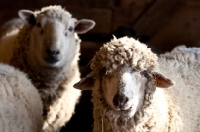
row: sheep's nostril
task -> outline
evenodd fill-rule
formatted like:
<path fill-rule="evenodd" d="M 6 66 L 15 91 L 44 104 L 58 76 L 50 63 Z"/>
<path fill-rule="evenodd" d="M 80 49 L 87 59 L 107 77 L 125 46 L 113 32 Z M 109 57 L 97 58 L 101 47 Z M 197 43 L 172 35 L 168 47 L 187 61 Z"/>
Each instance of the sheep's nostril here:
<path fill-rule="evenodd" d="M 120 101 L 119 99 L 120 103 L 120 108 L 124 109 L 124 108 L 126 105 L 128 101 L 128 98 L 125 96 L 120 96 Z"/>
<path fill-rule="evenodd" d="M 118 106 L 119 104 L 119 97 L 117 93 L 114 97 L 113 102 L 115 106 Z"/>
<path fill-rule="evenodd" d="M 60 51 L 56 51 L 55 53 L 56 55 L 60 53 Z"/>
<path fill-rule="evenodd" d="M 129 97 L 125 97 L 124 102 L 125 103 L 127 103 L 129 99 L 127 98 Z"/>
<path fill-rule="evenodd" d="M 54 50 L 46 49 L 46 52 L 49 56 L 54 57 L 59 54 L 60 54 L 60 51 L 58 50 Z"/>
<path fill-rule="evenodd" d="M 120 108 L 124 108 L 129 99 L 127 99 L 129 98 L 123 95 L 116 94 L 114 97 L 113 102 L 114 105 L 120 107 Z"/>

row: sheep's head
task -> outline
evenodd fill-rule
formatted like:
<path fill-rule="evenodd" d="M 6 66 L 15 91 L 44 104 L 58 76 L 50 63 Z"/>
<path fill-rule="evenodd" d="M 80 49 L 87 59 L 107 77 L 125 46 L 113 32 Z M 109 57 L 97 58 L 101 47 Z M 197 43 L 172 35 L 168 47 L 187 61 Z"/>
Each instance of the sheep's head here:
<path fill-rule="evenodd" d="M 25 21 L 26 25 L 32 26 L 31 30 L 30 39 L 30 54 L 33 54 L 35 58 L 33 58 L 36 62 L 37 60 L 38 65 L 47 66 L 54 66 L 58 67 L 64 65 L 65 63 L 70 62 L 78 51 L 77 51 L 79 44 L 80 41 L 76 35 L 76 33 L 82 34 L 88 31 L 94 27 L 95 23 L 94 21 L 86 19 L 78 20 L 72 18 L 70 13 L 66 11 L 59 6 L 51 6 L 43 8 L 42 7 L 41 11 L 37 11 L 33 12 L 28 10 L 20 10 L 19 13 L 20 18 Z"/>
<path fill-rule="evenodd" d="M 148 50 L 146 46 L 133 39 L 125 37 L 118 40 L 114 40 L 107 44 L 102 47 L 99 52 L 97 52 L 91 63 L 91 67 L 93 71 L 81 80 L 81 81 L 74 85 L 74 87 L 83 90 L 92 90 L 94 87 L 96 90 L 100 89 L 105 100 L 108 106 L 114 110 L 119 112 L 123 116 L 129 118 L 135 115 L 138 110 L 143 107 L 145 101 L 147 101 L 147 98 L 151 98 L 156 88 L 157 87 L 168 88 L 174 85 L 174 82 L 159 73 L 153 71 L 155 66 L 157 62 L 157 58 L 155 54 Z M 126 58 L 121 57 L 121 60 L 119 61 L 119 57 L 115 59 L 115 55 L 120 55 L 116 52 L 119 48 L 124 51 L 124 55 L 121 51 L 120 53 Z M 115 46 L 121 39 L 124 40 L 120 42 L 121 46 Z M 100 83 L 99 84 L 99 88 L 96 88 L 96 82 Z M 127 52 L 128 49 L 132 49 L 132 53 Z M 129 55 L 132 54 L 132 57 L 126 57 L 126 55 Z M 113 49 L 108 48 L 113 46 Z M 120 63 L 122 59 L 123 63 Z M 137 63 L 133 63 L 136 61 Z M 112 68 L 111 66 L 114 64 Z"/>

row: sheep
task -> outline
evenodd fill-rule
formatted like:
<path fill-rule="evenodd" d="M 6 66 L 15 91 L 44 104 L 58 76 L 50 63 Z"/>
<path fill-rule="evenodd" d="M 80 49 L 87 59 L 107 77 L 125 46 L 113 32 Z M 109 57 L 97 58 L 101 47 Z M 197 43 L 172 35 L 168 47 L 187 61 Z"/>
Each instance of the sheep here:
<path fill-rule="evenodd" d="M 174 51 L 177 50 L 184 52 L 193 52 L 199 54 L 200 54 L 200 48 L 196 47 L 190 47 L 188 48 L 184 45 L 181 45 L 177 46 L 173 49 Z"/>
<path fill-rule="evenodd" d="M 29 10 L 21 10 L 18 12 L 19 16 L 25 23 L 23 27 L 15 34 L 8 35 L 2 38 L 0 44 L 0 62 L 6 63 L 18 68 L 27 74 L 38 91 L 42 100 L 44 108 L 43 116 L 44 120 L 43 127 L 43 131 L 48 132 L 55 132 L 60 131 L 61 127 L 65 125 L 69 121 L 72 116 L 74 112 L 75 106 L 78 101 L 81 94 L 81 91 L 73 88 L 73 84 L 79 80 L 80 80 L 80 74 L 79 70 L 78 65 L 80 46 L 80 40 L 77 34 L 81 34 L 85 33 L 94 27 L 95 23 L 93 20 L 85 19 L 77 20 L 71 16 L 71 14 L 60 6 L 52 6 L 44 7 L 40 10 L 33 12 Z"/>
<path fill-rule="evenodd" d="M 13 67 L 8 65 L 2 64 L 0 64 L 0 120 L 0 132 L 42 132 L 42 125 L 43 121 L 42 116 L 43 111 L 42 102 L 40 98 L 40 96 L 38 92 L 31 82 L 24 73 Z"/>
<path fill-rule="evenodd" d="M 15 18 L 13 19 L 12 19 L 5 23 L 0 29 L 0 39 L 4 37 L 9 36 L 9 35 L 17 33 L 23 26 L 24 24 L 23 20 L 19 18 Z"/>
<path fill-rule="evenodd" d="M 74 84 L 74 87 L 81 90 L 92 90 L 92 101 L 94 106 L 93 111 L 94 124 L 93 131 L 96 132 L 195 132 L 200 131 L 199 121 L 200 123 L 200 88 L 199 90 L 200 84 L 200 62 L 196 52 L 183 52 L 178 50 L 174 50 L 170 53 L 166 53 L 159 56 L 159 57 L 150 50 L 147 46 L 132 38 L 123 37 L 118 39 L 113 39 L 112 41 L 105 44 L 100 49 L 94 56 L 90 63 L 91 70 L 93 71 L 84 77 L 78 82 Z"/>

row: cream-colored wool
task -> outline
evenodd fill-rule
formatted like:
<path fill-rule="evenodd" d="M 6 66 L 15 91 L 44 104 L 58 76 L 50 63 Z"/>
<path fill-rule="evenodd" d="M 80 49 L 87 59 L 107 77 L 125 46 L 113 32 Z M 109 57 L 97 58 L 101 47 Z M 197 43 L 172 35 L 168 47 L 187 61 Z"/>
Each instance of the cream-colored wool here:
<path fill-rule="evenodd" d="M 100 51 L 96 53 L 92 60 L 91 61 L 91 69 L 94 71 L 99 71 L 103 68 L 107 68 L 106 69 L 107 72 L 111 72 L 115 70 L 117 67 L 122 66 L 129 66 L 135 69 L 140 70 L 149 70 L 151 71 L 156 67 L 157 57 L 156 55 L 152 53 L 150 48 L 147 48 L 147 46 L 143 44 L 140 44 L 140 42 L 132 38 L 128 38 L 126 37 L 118 39 L 115 38 L 109 42 L 101 47 Z"/>
<path fill-rule="evenodd" d="M 168 90 L 165 91 L 165 94 L 169 96 L 168 99 L 169 105 L 174 105 L 171 107 L 169 107 L 171 111 L 175 111 L 171 118 L 171 120 L 172 124 L 179 124 L 176 119 L 172 117 L 177 117 L 181 118 L 182 122 L 181 132 L 196 132 L 200 131 L 200 127 L 198 123 L 200 122 L 200 101 L 199 103 L 200 95 L 200 88 L 199 90 L 200 84 L 200 57 L 199 53 L 200 49 L 198 49 L 194 50 L 189 48 L 185 48 L 185 50 L 180 50 L 175 48 L 173 51 L 163 54 L 159 57 L 158 63 L 160 64 L 158 69 L 157 67 L 157 71 L 161 72 L 166 75 L 171 79 L 175 81 L 176 85 L 172 88 Z M 172 125 L 171 124 L 169 128 L 172 132 L 176 128 Z"/>
<path fill-rule="evenodd" d="M 28 76 L 39 92 L 42 100 L 43 101 L 44 111 L 43 115 L 44 119 L 43 130 L 45 132 L 58 132 L 65 123 L 68 122 L 74 113 L 75 107 L 78 101 L 81 94 L 81 91 L 73 88 L 73 84 L 80 79 L 80 75 L 78 66 L 78 62 L 80 53 L 80 43 L 81 41 L 77 35 L 77 33 L 84 33 L 93 28 L 96 23 L 91 20 L 84 19 L 80 20 L 77 20 L 71 17 L 71 14 L 64 9 L 59 6 L 49 6 L 43 8 L 39 11 L 34 12 L 25 10 L 26 13 L 19 12 L 19 16 L 24 19 L 26 24 L 22 28 L 19 32 L 3 38 L 0 42 L 0 61 L 6 63 L 10 64 L 18 68 L 28 74 Z M 58 58 L 60 60 L 56 63 L 50 63 L 45 60 L 48 56 L 46 51 L 50 49 L 51 50 L 59 50 Z M 31 19 L 26 20 L 28 13 L 30 18 Z"/>
<path fill-rule="evenodd" d="M 198 54 L 200 54 L 200 48 L 198 47 L 188 47 L 188 48 L 184 45 L 180 45 L 176 47 L 172 50 L 174 51 L 177 50 L 184 52 L 194 52 Z"/>
<path fill-rule="evenodd" d="M 148 49 L 147 49 L 145 45 L 132 38 L 124 37 L 123 38 L 115 39 L 103 46 L 95 55 L 91 62 L 91 68 L 95 74 L 92 73 L 84 78 L 78 83 L 73 86 L 80 89 L 87 89 L 84 87 L 90 85 L 84 83 L 89 77 L 93 77 L 94 81 L 88 80 L 94 84 L 90 86 L 93 88 L 88 88 L 93 90 L 92 95 L 92 100 L 94 107 L 93 115 L 94 119 L 93 131 L 96 132 L 196 132 L 200 131 L 199 121 L 200 123 L 200 88 L 200 56 L 195 52 L 187 52 L 175 50 L 169 53 L 163 54 L 159 58 Z M 104 95 L 105 81 L 103 82 L 105 78 L 109 79 L 109 76 L 113 74 L 119 67 L 128 67 L 132 67 L 132 68 L 139 72 L 146 70 L 153 73 L 155 71 L 161 73 L 176 82 L 176 85 L 169 89 L 157 88 L 156 85 L 155 79 L 151 80 L 147 79 L 146 87 L 143 98 L 144 98 L 141 108 L 135 113 L 133 117 L 129 118 L 124 117 L 119 114 L 119 111 L 113 109 L 107 102 Z M 128 55 L 123 55 L 127 53 L 127 49 L 134 49 L 132 48 L 137 47 L 133 53 L 132 58 L 128 59 Z M 114 58 L 119 55 L 120 56 L 127 56 L 122 59 Z M 119 44 L 121 45 L 120 51 L 126 51 L 124 52 L 117 52 Z M 131 63 L 135 61 L 139 63 L 141 59 L 144 64 Z M 84 85 L 82 88 L 78 85 Z M 116 85 L 111 83 L 114 87 Z M 134 60 L 132 61 L 126 61 L 128 60 Z M 110 67 L 114 64 L 114 67 Z"/>
<path fill-rule="evenodd" d="M 42 126 L 43 122 L 42 117 L 43 109 L 41 100 L 38 92 L 26 75 L 20 71 L 10 66 L 1 63 L 0 66 L 0 132 L 41 132 L 42 130 Z"/>

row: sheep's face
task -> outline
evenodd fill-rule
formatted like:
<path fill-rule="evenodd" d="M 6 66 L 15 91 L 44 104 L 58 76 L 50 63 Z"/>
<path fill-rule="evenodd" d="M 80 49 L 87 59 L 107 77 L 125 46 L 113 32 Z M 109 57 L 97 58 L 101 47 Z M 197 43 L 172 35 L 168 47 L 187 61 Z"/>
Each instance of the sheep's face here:
<path fill-rule="evenodd" d="M 49 66 L 61 66 L 65 64 L 67 60 L 71 61 L 75 55 L 77 47 L 77 46 L 74 34 L 75 22 L 67 17 L 68 20 L 66 24 L 56 19 L 50 19 L 44 16 L 40 16 L 37 18 L 36 25 L 32 28 L 30 50 L 33 55 L 34 53 L 35 58 L 38 62 L 39 64 Z"/>
<path fill-rule="evenodd" d="M 29 51 L 32 61 L 38 65 L 44 66 L 55 67 L 62 67 L 63 65 L 70 64 L 75 56 L 79 51 L 79 41 L 77 36 L 76 38 L 76 33 L 84 33 L 88 31 L 93 28 L 95 24 L 94 21 L 85 19 L 81 20 L 78 21 L 73 18 L 71 18 L 71 16 L 68 12 L 64 10 L 59 7 L 55 6 L 56 7 L 50 7 L 49 9 L 42 12 L 38 14 L 35 13 L 27 10 L 21 10 L 19 11 L 19 15 L 25 22 L 33 27 L 31 32 L 30 39 L 30 46 Z"/>
<path fill-rule="evenodd" d="M 74 85 L 74 87 L 83 90 L 91 90 L 95 89 L 95 91 L 104 92 L 102 93 L 98 93 L 102 95 L 106 102 L 109 107 L 120 114 L 120 115 L 124 117 L 129 118 L 133 117 L 137 111 L 142 109 L 143 107 L 143 103 L 151 98 L 155 91 L 156 87 L 164 88 L 168 88 L 174 85 L 174 82 L 161 74 L 157 72 L 150 72 L 145 70 L 143 71 L 139 71 L 135 70 L 131 67 L 126 67 L 122 66 L 111 72 L 103 72 L 107 70 L 102 69 L 99 73 L 93 72 L 87 75 Z M 93 98 L 96 98 L 96 100 L 99 100 L 99 97 L 94 97 L 97 95 L 93 95 Z M 101 105 L 103 104 L 99 104 L 97 105 Z"/>
<path fill-rule="evenodd" d="M 104 75 L 102 79 L 102 87 L 105 99 L 108 105 L 113 109 L 120 112 L 121 115 L 129 118 L 133 116 L 138 109 L 142 106 L 144 97 L 144 92 L 147 87 L 146 86 L 147 82 L 149 81 L 144 73 L 145 72 L 139 72 L 127 67 L 122 67 L 124 68 L 119 68 L 115 71 L 111 73 L 107 74 Z M 151 79 L 152 81 L 155 79 Z"/>

